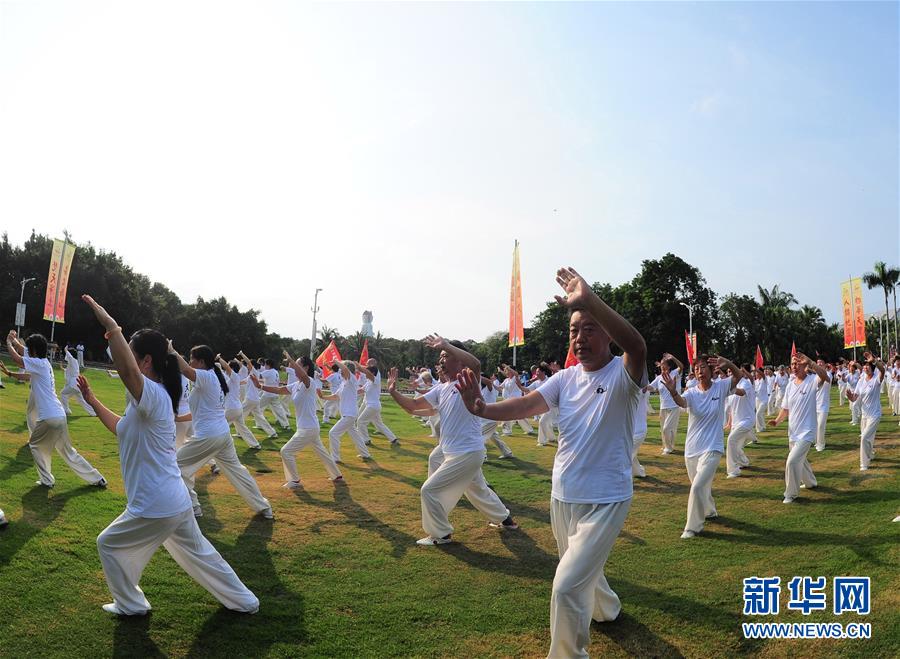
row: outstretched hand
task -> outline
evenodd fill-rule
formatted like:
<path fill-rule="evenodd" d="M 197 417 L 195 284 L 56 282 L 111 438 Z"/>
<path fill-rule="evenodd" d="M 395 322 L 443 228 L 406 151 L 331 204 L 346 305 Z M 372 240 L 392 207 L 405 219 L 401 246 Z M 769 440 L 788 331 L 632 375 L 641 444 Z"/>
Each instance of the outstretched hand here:
<path fill-rule="evenodd" d="M 398 378 L 399 372 L 397 367 L 392 367 L 388 373 L 388 378 L 387 385 L 388 391 L 392 393 L 396 390 L 396 385 Z"/>
<path fill-rule="evenodd" d="M 83 375 L 78 375 L 76 383 L 78 388 L 86 402 L 90 404 L 95 400 L 94 394 L 87 380 Z"/>
<path fill-rule="evenodd" d="M 85 294 L 82 296 L 82 300 L 89 305 L 98 321 L 107 331 L 117 328 L 117 323 L 107 311 L 89 295 Z"/>
<path fill-rule="evenodd" d="M 555 296 L 556 301 L 561 305 L 573 311 L 586 308 L 588 297 L 595 295 L 587 281 L 572 268 L 562 268 L 557 271 L 556 280 L 565 292 L 564 296 Z"/>
<path fill-rule="evenodd" d="M 669 372 L 661 372 L 660 376 L 663 384 L 670 393 L 673 396 L 677 394 L 676 382 Z"/>
<path fill-rule="evenodd" d="M 481 394 L 480 377 L 476 375 L 474 371 L 468 368 L 464 368 L 459 374 L 455 385 L 468 411 L 476 416 L 480 416 L 484 411 L 486 404 Z"/>
<path fill-rule="evenodd" d="M 435 333 L 427 336 L 423 341 L 427 347 L 434 349 L 440 350 L 445 348 L 446 344 L 446 339 Z"/>

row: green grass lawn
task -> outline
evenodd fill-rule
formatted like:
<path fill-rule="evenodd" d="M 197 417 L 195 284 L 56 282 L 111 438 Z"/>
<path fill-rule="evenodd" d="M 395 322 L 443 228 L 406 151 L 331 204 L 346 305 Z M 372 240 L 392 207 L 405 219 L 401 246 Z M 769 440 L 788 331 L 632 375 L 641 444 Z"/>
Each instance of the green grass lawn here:
<path fill-rule="evenodd" d="M 274 507 L 275 523 L 255 517 L 225 479 L 202 471 L 196 485 L 204 508 L 201 529 L 262 602 L 255 617 L 230 613 L 192 581 L 161 548 L 147 567 L 141 584 L 154 609 L 145 619 L 116 619 L 99 608 L 110 600 L 94 542 L 97 534 L 125 508 L 115 438 L 74 404 L 69 426 L 74 444 L 111 482 L 107 492 L 86 485 L 55 457 L 56 488 L 37 487 L 23 416 L 27 389 L 7 379 L 0 396 L 0 503 L 11 523 L 0 535 L 0 656 L 355 657 L 394 656 L 544 656 L 549 646 L 549 596 L 557 558 L 548 515 L 553 448 L 541 448 L 518 430 L 509 442 L 516 458 L 500 461 L 492 447 L 483 472 L 522 526 L 518 532 L 497 532 L 464 500 L 451 515 L 456 543 L 435 549 L 415 546 L 422 532 L 418 490 L 426 475 L 426 458 L 434 444 L 424 428 L 389 402 L 382 416 L 403 442 L 393 449 L 381 435 L 374 435 L 373 462 L 359 461 L 347 437 L 342 441 L 346 487 L 334 487 L 309 448 L 298 456 L 305 489 L 285 491 L 278 450 L 291 435 L 283 431 L 256 453 L 236 439 L 239 454 Z M 837 406 L 835 389 L 826 452 L 809 454 L 820 485 L 791 505 L 782 505 L 786 427 L 767 432 L 747 452 L 753 463 L 740 479 L 725 480 L 724 458 L 713 488 L 719 514 L 694 541 L 681 541 L 689 486 L 681 453 L 662 457 L 656 416 L 640 455 L 649 477 L 636 481 L 631 512 L 605 569 L 624 606 L 619 620 L 592 627 L 591 656 L 721 656 L 896 657 L 900 646 L 900 580 L 898 576 L 900 523 L 890 523 L 900 511 L 900 431 L 889 410 L 878 429 L 876 458 L 869 472 L 858 471 L 858 429 L 849 425 L 849 408 Z M 743 640 L 740 622 L 757 621 L 742 615 L 742 579 L 753 575 L 782 577 L 782 614 L 766 622 L 871 622 L 872 640 Z M 831 579 L 842 574 L 872 577 L 872 615 L 831 615 Z M 795 575 L 828 576 L 828 611 L 807 616 L 786 609 L 788 580 Z M 122 383 L 94 370 L 87 374 L 100 399 L 121 411 L 124 399 Z M 687 415 L 682 416 L 677 448 L 682 449 Z"/>

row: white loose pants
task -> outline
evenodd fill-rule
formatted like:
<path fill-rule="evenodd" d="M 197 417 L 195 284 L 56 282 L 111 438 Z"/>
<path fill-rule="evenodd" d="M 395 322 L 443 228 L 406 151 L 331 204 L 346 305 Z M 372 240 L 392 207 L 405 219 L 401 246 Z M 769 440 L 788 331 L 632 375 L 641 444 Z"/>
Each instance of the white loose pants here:
<path fill-rule="evenodd" d="M 521 420 L 511 421 L 505 422 L 503 426 L 503 433 L 506 435 L 511 435 L 512 431 L 512 424 L 517 423 L 524 433 L 529 434 L 533 433 L 533 428 L 527 419 L 519 419 Z"/>
<path fill-rule="evenodd" d="M 702 454 L 691 457 L 685 457 L 685 462 L 691 486 L 687 506 L 687 520 L 684 530 L 698 533 L 702 531 L 706 518 L 717 514 L 714 500 L 712 496 L 712 483 L 722 455 L 719 451 L 708 451 Z"/>
<path fill-rule="evenodd" d="M 332 480 L 341 477 L 341 473 L 330 454 L 325 448 L 321 440 L 319 429 L 298 429 L 280 451 L 285 477 L 289 481 L 300 481 L 300 477 L 296 462 L 296 454 L 307 446 L 311 446 L 321 461 Z"/>
<path fill-rule="evenodd" d="M 51 488 L 56 482 L 51 470 L 51 462 L 52 450 L 56 450 L 66 463 L 80 478 L 89 483 L 94 484 L 103 479 L 101 473 L 96 469 L 72 447 L 65 416 L 36 421 L 29 440 L 29 447 L 42 484 Z"/>
<path fill-rule="evenodd" d="M 744 428 L 733 428 L 727 439 L 726 452 L 726 467 L 728 476 L 740 476 L 741 468 L 748 466 L 750 462 L 743 449 L 749 443 L 755 438 L 754 430 L 752 426 Z"/>
<path fill-rule="evenodd" d="M 245 423 L 243 409 L 241 408 L 231 408 L 225 410 L 225 417 L 229 424 L 233 424 L 239 436 L 251 447 L 256 448 L 260 446 L 258 441 Z"/>
<path fill-rule="evenodd" d="M 489 441 L 493 442 L 503 456 L 507 457 L 511 457 L 513 454 L 508 445 L 501 439 L 497 430 L 497 421 L 487 421 L 482 424 L 482 436 L 486 446 Z"/>
<path fill-rule="evenodd" d="M 861 406 L 861 402 L 858 397 L 855 401 L 851 402 L 850 406 L 851 414 L 851 423 L 856 424 L 859 422 Z"/>
<path fill-rule="evenodd" d="M 255 513 L 270 508 L 270 503 L 261 493 L 257 483 L 246 468 L 239 460 L 230 433 L 225 435 L 202 438 L 191 437 L 177 453 L 177 461 L 184 481 L 190 492 L 193 507 L 199 507 L 199 500 L 194 489 L 194 474 L 213 457 L 218 466 L 235 489 L 244 499 Z"/>
<path fill-rule="evenodd" d="M 97 546 L 107 583 L 116 605 L 124 614 L 141 615 L 149 611 L 151 607 L 139 585 L 142 572 L 161 543 L 177 563 L 195 580 L 227 608 L 239 612 L 256 612 L 259 607 L 259 600 L 239 579 L 232 568 L 202 534 L 190 509 L 172 517 L 146 518 L 134 516 L 126 510 L 97 537 Z"/>
<path fill-rule="evenodd" d="M 785 481 L 786 485 L 784 497 L 793 499 L 798 496 L 801 483 L 808 488 L 814 488 L 817 484 L 815 476 L 807 459 L 807 455 L 812 443 L 804 441 L 798 442 L 789 442 L 789 453 L 786 461 L 785 474 Z"/>
<path fill-rule="evenodd" d="M 366 405 L 357 420 L 357 430 L 366 442 L 369 440 L 368 424 L 371 423 L 375 425 L 376 429 L 392 442 L 397 439 L 393 432 L 389 429 L 383 421 L 381 415 L 381 408 Z"/>
<path fill-rule="evenodd" d="M 510 513 L 495 492 L 488 487 L 482 472 L 482 466 L 486 453 L 482 450 L 458 454 L 443 454 L 439 445 L 433 450 L 429 460 L 429 475 L 421 489 L 422 525 L 426 533 L 435 538 L 439 538 L 452 534 L 453 528 L 448 519 L 449 512 L 454 508 L 463 494 L 473 505 L 479 511 L 493 523 L 499 523 L 506 519 Z M 444 458 L 439 462 L 438 453 Z"/>
<path fill-rule="evenodd" d="M 641 478 L 647 477 L 644 467 L 640 463 L 638 459 L 638 452 L 646 437 L 646 430 L 644 432 L 633 436 L 632 457 L 632 468 L 633 476 Z"/>
<path fill-rule="evenodd" d="M 340 462 L 340 445 L 341 437 L 345 432 L 349 435 L 359 452 L 359 455 L 365 458 L 371 457 L 366 445 L 363 436 L 357 431 L 356 426 L 357 418 L 350 416 L 342 416 L 328 432 L 332 459 L 336 462 Z"/>
<path fill-rule="evenodd" d="M 827 420 L 829 412 L 828 410 L 823 411 L 818 410 L 816 411 L 817 417 L 817 426 L 815 447 L 817 451 L 823 451 L 826 446 L 826 441 L 825 437 Z"/>
<path fill-rule="evenodd" d="M 556 436 L 553 430 L 553 425 L 557 422 L 558 416 L 558 409 L 552 408 L 547 412 L 541 414 L 539 418 L 537 442 L 539 445 L 546 446 L 550 442 L 556 442 Z"/>
<path fill-rule="evenodd" d="M 265 392 L 260 395 L 260 400 L 259 407 L 262 414 L 267 408 L 271 410 L 275 417 L 278 424 L 285 429 L 289 428 L 290 426 L 285 410 L 281 404 L 279 396 L 276 394 Z"/>
<path fill-rule="evenodd" d="M 66 385 L 60 392 L 60 400 L 67 415 L 72 413 L 69 404 L 69 399 L 74 398 L 77 403 L 91 416 L 96 416 L 96 412 L 91 405 L 87 403 L 78 387 Z"/>
<path fill-rule="evenodd" d="M 243 402 L 243 410 L 244 418 L 253 417 L 256 427 L 262 430 L 268 437 L 272 437 L 277 434 L 275 430 L 268 421 L 260 407 L 259 400 L 245 400 Z"/>
<path fill-rule="evenodd" d="M 664 450 L 668 452 L 674 451 L 675 445 L 675 441 L 681 409 L 679 406 L 674 408 L 660 409 L 660 424 L 662 445 Z"/>
<path fill-rule="evenodd" d="M 329 421 L 331 417 L 337 417 L 339 413 L 339 406 L 337 402 L 338 401 L 326 400 L 323 406 L 323 422 Z"/>
<path fill-rule="evenodd" d="M 556 659 L 589 657 L 587 650 L 590 640 L 590 623 L 592 618 L 598 622 L 615 620 L 621 609 L 621 602 L 604 577 L 604 567 L 615 541 L 624 525 L 632 499 L 611 503 L 566 503 L 551 497 L 551 527 L 556 540 L 560 559 L 554 578 L 551 595 L 550 616 L 551 643 L 548 658 Z"/>
<path fill-rule="evenodd" d="M 766 430 L 766 409 L 767 403 L 757 399 L 755 406 L 756 416 L 755 418 L 756 432 L 760 433 Z"/>
<path fill-rule="evenodd" d="M 874 442 L 876 431 L 881 417 L 873 417 L 863 414 L 861 418 L 860 427 L 860 466 L 864 468 L 868 468 L 874 456 Z"/>

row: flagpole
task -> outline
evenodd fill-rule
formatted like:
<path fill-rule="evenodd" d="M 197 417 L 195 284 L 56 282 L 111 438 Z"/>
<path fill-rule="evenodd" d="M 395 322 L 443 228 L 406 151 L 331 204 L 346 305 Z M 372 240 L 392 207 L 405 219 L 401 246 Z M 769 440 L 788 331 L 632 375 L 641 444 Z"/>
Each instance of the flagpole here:
<path fill-rule="evenodd" d="M 853 332 L 853 360 L 856 361 L 856 354 L 857 338 L 855 309 L 854 292 L 853 279 L 851 274 L 849 278 L 850 288 L 851 312 L 851 316 Z"/>
<path fill-rule="evenodd" d="M 57 315 L 57 309 L 60 285 L 60 279 L 61 273 L 65 259 L 65 255 L 68 242 L 66 237 L 63 245 L 57 273 L 52 318 L 50 343 L 54 343 L 55 326 Z"/>
<path fill-rule="evenodd" d="M 517 364 L 517 354 L 516 350 L 517 346 L 518 324 L 517 326 L 518 316 L 518 309 L 516 303 L 518 295 L 518 277 L 515 277 L 512 284 L 513 290 L 512 300 L 513 310 L 513 347 L 512 364 L 515 368 Z M 518 243 L 517 240 L 514 240 L 514 265 L 517 252 Z"/>

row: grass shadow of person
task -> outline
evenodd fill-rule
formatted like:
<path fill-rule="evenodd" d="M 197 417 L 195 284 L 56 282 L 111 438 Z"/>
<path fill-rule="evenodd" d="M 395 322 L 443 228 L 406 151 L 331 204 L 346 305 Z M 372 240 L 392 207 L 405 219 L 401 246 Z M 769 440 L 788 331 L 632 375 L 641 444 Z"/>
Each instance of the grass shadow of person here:
<path fill-rule="evenodd" d="M 605 637 L 622 649 L 628 656 L 639 657 L 667 657 L 680 658 L 685 657 L 677 648 L 656 634 L 648 627 L 626 612 L 622 611 L 614 621 L 599 623 L 592 620 L 591 627 L 592 631 L 601 637 Z"/>
<path fill-rule="evenodd" d="M 112 655 L 114 659 L 129 659 L 133 657 L 141 657 L 160 658 L 168 656 L 161 651 L 150 637 L 149 631 L 152 613 L 142 616 L 119 616 L 116 621 L 113 637 Z"/>
<path fill-rule="evenodd" d="M 224 657 L 257 657 L 266 655 L 275 642 L 282 647 L 290 647 L 293 655 L 301 654 L 298 648 L 309 641 L 305 617 L 305 600 L 280 579 L 272 559 L 268 546 L 272 539 L 273 522 L 260 517 L 253 517 L 232 547 L 216 547 L 247 586 L 260 600 L 260 611 L 254 615 L 243 614 L 221 608 L 206 620 L 185 656 L 189 658 Z"/>
<path fill-rule="evenodd" d="M 512 576 L 552 581 L 559 558 L 542 550 L 530 535 L 520 529 L 513 531 L 499 531 L 501 541 L 506 548 L 514 554 L 515 558 L 482 552 L 458 542 L 438 546 L 440 550 L 475 568 L 480 570 L 505 574 Z"/>
<path fill-rule="evenodd" d="M 9 459 L 8 463 L 0 472 L 0 482 L 4 482 L 15 474 L 21 473 L 27 471 L 29 467 L 34 465 L 31 451 L 27 443 L 21 446 L 17 452 L 15 458 Z"/>

